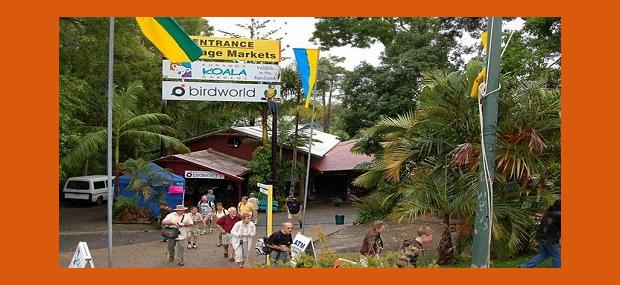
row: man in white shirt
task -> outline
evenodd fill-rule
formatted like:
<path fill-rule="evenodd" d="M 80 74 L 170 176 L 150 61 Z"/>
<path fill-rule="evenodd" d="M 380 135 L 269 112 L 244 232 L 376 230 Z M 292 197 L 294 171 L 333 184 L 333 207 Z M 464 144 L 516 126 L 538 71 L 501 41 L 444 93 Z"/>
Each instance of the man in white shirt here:
<path fill-rule="evenodd" d="M 176 254 L 177 265 L 184 266 L 184 253 L 185 249 L 184 244 L 185 239 L 188 237 L 189 228 L 193 223 L 192 219 L 184 213 L 188 209 L 182 205 L 177 205 L 173 212 L 169 214 L 163 219 L 162 224 L 164 226 L 175 227 L 179 229 L 179 236 L 175 239 L 168 239 L 167 241 L 169 257 L 169 261 L 175 261 L 175 252 Z"/>

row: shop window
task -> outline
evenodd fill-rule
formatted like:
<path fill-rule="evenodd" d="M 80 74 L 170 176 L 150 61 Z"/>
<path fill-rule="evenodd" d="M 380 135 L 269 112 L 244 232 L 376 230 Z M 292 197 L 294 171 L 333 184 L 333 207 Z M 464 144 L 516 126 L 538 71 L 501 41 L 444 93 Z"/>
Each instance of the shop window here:
<path fill-rule="evenodd" d="M 227 142 L 229 147 L 235 149 L 239 148 L 241 144 L 241 139 L 238 137 L 230 137 Z"/>

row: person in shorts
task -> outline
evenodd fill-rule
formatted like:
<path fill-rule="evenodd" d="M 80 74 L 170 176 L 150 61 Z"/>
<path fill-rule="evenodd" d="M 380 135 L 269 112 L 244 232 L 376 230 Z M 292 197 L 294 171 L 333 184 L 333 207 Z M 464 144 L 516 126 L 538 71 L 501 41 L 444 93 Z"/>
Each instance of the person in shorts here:
<path fill-rule="evenodd" d="M 258 220 L 258 208 L 259 210 L 258 199 L 254 196 L 256 196 L 255 193 L 250 193 L 250 197 L 248 200 L 249 203 L 253 204 L 253 206 L 254 210 L 252 215 L 253 221 L 256 224 Z"/>
<path fill-rule="evenodd" d="M 223 217 L 224 215 L 225 217 L 228 213 L 226 209 L 224 209 L 223 204 L 220 202 L 219 201 L 216 205 L 213 215 L 215 218 L 214 220 L 216 221 Z M 223 233 L 219 232 L 218 237 L 218 242 L 217 247 L 221 247 L 222 245 L 222 234 Z"/>
<path fill-rule="evenodd" d="M 189 215 L 193 222 L 193 224 L 189 229 L 189 237 L 187 247 L 189 249 L 193 248 L 196 249 L 197 247 L 196 243 L 197 245 L 198 236 L 200 233 L 200 224 L 202 224 L 203 220 L 203 216 L 198 212 L 198 208 L 194 206 L 190 208 L 190 213 Z"/>
<path fill-rule="evenodd" d="M 286 202 L 288 215 L 288 222 L 291 223 L 295 220 L 299 223 L 299 227 L 302 228 L 301 213 L 302 207 L 302 203 L 299 201 L 294 197 L 289 197 Z"/>
<path fill-rule="evenodd" d="M 208 200 L 208 196 L 204 194 L 201 198 L 201 200 L 198 204 L 198 206 L 203 217 L 203 219 L 202 223 L 203 229 L 200 233 L 201 234 L 206 234 L 206 229 L 208 228 L 209 229 L 209 233 L 212 233 L 213 229 L 212 222 L 214 216 L 213 215 L 215 208 L 216 205 L 212 202 Z"/>
<path fill-rule="evenodd" d="M 216 224 L 222 235 L 222 244 L 224 248 L 224 258 L 230 258 L 229 261 L 233 262 L 235 261 L 232 254 L 228 251 L 232 248 L 228 245 L 230 245 L 232 237 L 231 232 L 233 227 L 237 222 L 241 221 L 240 217 L 237 215 L 237 211 L 235 207 L 229 207 L 227 215 L 217 220 Z"/>
<path fill-rule="evenodd" d="M 284 222 L 282 226 L 281 230 L 276 232 L 269 236 L 264 246 L 269 249 L 269 255 L 272 262 L 272 267 L 279 267 L 284 264 L 290 261 L 291 252 L 292 236 L 293 225 L 289 222 Z"/>

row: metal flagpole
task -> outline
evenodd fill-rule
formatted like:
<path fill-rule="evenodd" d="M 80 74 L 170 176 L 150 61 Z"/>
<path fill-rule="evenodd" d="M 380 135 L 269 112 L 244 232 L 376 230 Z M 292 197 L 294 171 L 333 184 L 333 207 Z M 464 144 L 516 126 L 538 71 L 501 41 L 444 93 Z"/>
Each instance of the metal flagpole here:
<path fill-rule="evenodd" d="M 112 181 L 112 123 L 113 101 L 113 65 L 114 43 L 114 17 L 110 17 L 109 32 L 109 50 L 108 73 L 108 105 L 107 128 L 107 160 L 108 190 L 107 209 L 108 231 L 108 267 L 112 267 L 112 207 L 114 195 L 114 191 Z"/>
<path fill-rule="evenodd" d="M 313 128 L 315 112 L 315 108 L 314 95 L 311 101 L 312 107 L 312 111 L 310 129 L 309 146 L 308 148 L 307 165 L 305 181 L 304 196 L 302 219 L 302 225 L 305 225 L 306 225 L 305 218 L 307 203 L 309 178 L 310 167 L 311 153 L 313 141 Z M 301 231 L 303 235 L 305 228 L 302 226 Z"/>

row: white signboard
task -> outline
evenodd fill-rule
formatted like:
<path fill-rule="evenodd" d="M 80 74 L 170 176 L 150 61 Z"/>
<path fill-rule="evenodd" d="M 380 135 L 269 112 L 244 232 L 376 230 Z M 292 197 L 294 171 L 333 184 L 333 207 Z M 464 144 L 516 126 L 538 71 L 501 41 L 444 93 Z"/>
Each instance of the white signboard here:
<path fill-rule="evenodd" d="M 94 268 L 94 263 L 92 260 L 92 256 L 91 256 L 87 245 L 86 242 L 79 242 L 77 247 L 70 264 L 68 268 L 86 268 L 87 265 L 90 265 L 91 268 Z"/>
<path fill-rule="evenodd" d="M 225 177 L 223 174 L 213 171 L 185 171 L 185 178 L 207 179 L 225 179 Z"/>
<path fill-rule="evenodd" d="M 308 237 L 298 232 L 295 237 L 291 246 L 291 263 L 296 265 L 296 261 L 301 255 L 304 252 L 312 256 L 316 259 L 313 242 L 311 237 Z"/>
<path fill-rule="evenodd" d="M 257 183 L 257 186 L 260 188 L 264 189 L 268 189 L 270 185 L 259 183 Z"/>
<path fill-rule="evenodd" d="M 162 81 L 162 99 L 167 100 L 184 100 L 207 101 L 226 101 L 249 102 L 267 102 L 267 98 L 274 98 L 279 101 L 280 95 L 280 86 L 268 84 L 250 84 L 228 83 L 194 82 L 166 81 Z"/>
<path fill-rule="evenodd" d="M 162 77 L 168 79 L 185 79 L 208 80 L 237 81 L 270 82 L 280 82 L 280 67 L 276 64 L 255 64 L 243 63 L 221 62 L 212 62 L 200 61 L 177 63 L 172 63 L 168 60 L 162 60 Z"/>

